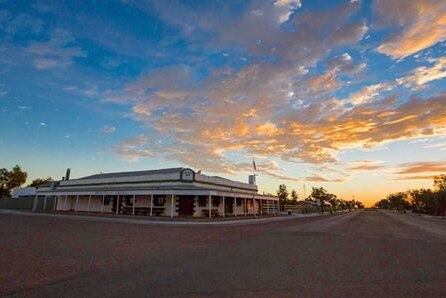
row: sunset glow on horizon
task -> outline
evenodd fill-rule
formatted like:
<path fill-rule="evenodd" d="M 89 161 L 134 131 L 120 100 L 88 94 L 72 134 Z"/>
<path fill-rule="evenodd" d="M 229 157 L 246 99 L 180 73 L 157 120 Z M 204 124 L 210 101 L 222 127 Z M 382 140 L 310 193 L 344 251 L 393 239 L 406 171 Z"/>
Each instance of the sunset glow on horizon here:
<path fill-rule="evenodd" d="M 28 181 L 49 176 L 59 180 L 70 167 L 74 178 L 98 173 L 166 168 L 182 166 L 247 183 L 255 158 L 260 192 L 275 193 L 280 183 L 298 192 L 300 199 L 311 192 L 311 187 L 322 186 L 342 199 L 356 198 L 368 207 L 391 192 L 433 186 L 433 176 L 446 173 L 446 0 L 383 0 L 331 1 L 280 0 L 274 1 L 136 1 L 130 0 L 97 2 L 77 1 L 18 1 L 2 0 L 0 4 L 0 155 L 1 167 L 10 168 L 18 163 L 29 174 Z"/>

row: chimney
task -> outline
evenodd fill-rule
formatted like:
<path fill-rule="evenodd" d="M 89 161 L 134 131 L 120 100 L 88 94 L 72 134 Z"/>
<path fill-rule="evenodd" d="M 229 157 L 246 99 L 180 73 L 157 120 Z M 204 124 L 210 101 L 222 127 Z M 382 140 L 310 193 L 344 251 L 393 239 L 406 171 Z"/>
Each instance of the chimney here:
<path fill-rule="evenodd" d="M 71 172 L 70 168 L 67 168 L 65 178 L 65 180 L 69 180 L 70 178 L 70 170 Z"/>

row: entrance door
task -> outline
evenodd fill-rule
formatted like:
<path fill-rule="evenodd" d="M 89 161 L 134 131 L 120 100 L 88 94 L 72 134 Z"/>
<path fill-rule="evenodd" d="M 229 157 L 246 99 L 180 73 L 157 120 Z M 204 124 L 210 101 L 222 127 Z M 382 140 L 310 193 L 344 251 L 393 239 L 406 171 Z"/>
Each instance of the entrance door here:
<path fill-rule="evenodd" d="M 179 205 L 178 212 L 180 216 L 191 216 L 193 215 L 194 203 L 194 198 L 191 196 L 180 196 L 179 199 Z"/>
<path fill-rule="evenodd" d="M 234 198 L 225 198 L 225 214 L 233 214 L 233 212 Z"/>

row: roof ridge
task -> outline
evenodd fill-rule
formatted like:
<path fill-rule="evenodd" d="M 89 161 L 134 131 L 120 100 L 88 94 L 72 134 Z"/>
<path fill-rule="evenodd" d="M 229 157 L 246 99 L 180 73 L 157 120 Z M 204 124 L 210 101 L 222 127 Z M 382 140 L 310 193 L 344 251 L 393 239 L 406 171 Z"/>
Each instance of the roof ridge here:
<path fill-rule="evenodd" d="M 129 171 L 115 172 L 105 173 L 95 174 L 79 178 L 77 179 L 90 179 L 109 178 L 116 177 L 135 176 L 139 176 L 147 174 L 155 174 L 160 173 L 158 174 L 166 173 L 179 172 L 184 169 L 186 168 L 182 167 L 176 167 L 174 168 L 165 168 L 149 170 Z"/>

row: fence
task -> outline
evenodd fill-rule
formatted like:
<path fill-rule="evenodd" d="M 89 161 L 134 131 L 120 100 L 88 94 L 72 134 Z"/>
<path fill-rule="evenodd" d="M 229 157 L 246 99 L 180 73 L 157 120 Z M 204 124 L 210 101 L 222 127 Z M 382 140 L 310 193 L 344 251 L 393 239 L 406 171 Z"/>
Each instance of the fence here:
<path fill-rule="evenodd" d="M 32 210 L 34 205 L 34 197 L 28 197 L 24 198 L 0 198 L 0 209 L 9 209 L 28 210 Z M 54 209 L 54 197 L 47 197 L 45 205 L 44 197 L 38 197 L 37 199 L 36 210 L 43 211 L 48 211 Z"/>
<path fill-rule="evenodd" d="M 319 212 L 318 208 L 316 206 L 308 204 L 304 204 L 306 205 L 283 205 L 282 210 L 282 211 L 286 211 L 290 210 L 294 213 L 314 213 Z"/>

